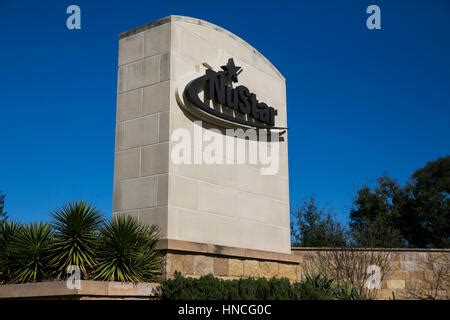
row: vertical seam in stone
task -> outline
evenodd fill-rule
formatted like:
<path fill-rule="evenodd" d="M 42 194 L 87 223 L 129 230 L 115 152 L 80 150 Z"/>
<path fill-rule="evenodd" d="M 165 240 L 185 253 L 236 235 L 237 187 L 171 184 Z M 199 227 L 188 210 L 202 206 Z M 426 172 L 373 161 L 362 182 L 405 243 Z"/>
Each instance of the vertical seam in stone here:
<path fill-rule="evenodd" d="M 141 56 L 143 60 L 145 57 L 145 31 L 142 31 L 142 56 Z"/>
<path fill-rule="evenodd" d="M 139 147 L 139 177 L 142 177 L 142 172 L 141 174 L 142 168 L 142 147 Z"/>
<path fill-rule="evenodd" d="M 159 191 L 160 179 L 160 175 L 157 175 L 156 179 L 157 178 L 156 194 L 156 207 L 158 207 L 159 203 L 158 199 L 159 197 Z"/>
<path fill-rule="evenodd" d="M 141 91 L 141 98 L 140 113 L 140 117 L 143 117 L 143 109 L 144 93 L 144 87 L 140 89 Z"/>
<path fill-rule="evenodd" d="M 157 121 L 157 140 L 158 142 L 156 143 L 161 143 L 160 138 L 160 124 L 161 118 L 160 116 L 161 112 L 158 112 L 157 115 L 158 120 Z"/>

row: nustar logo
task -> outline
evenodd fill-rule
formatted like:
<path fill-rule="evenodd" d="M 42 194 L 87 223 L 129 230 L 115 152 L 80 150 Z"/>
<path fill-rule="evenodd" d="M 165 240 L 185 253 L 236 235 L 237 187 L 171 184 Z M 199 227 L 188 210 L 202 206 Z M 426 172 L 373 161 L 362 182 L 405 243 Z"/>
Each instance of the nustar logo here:
<path fill-rule="evenodd" d="M 245 126 L 258 128 L 281 129 L 274 126 L 276 117 L 278 113 L 276 109 L 258 100 L 255 94 L 250 92 L 248 88 L 242 85 L 233 88 L 233 83 L 238 83 L 238 75 L 242 72 L 242 68 L 235 65 L 234 60 L 230 58 L 227 64 L 221 67 L 222 71 L 215 71 L 211 69 L 207 69 L 204 75 L 197 78 L 188 83 L 184 91 L 184 96 L 192 105 L 213 116 L 235 123 Z M 222 112 L 216 108 L 210 107 L 211 101 L 222 106 Z M 204 102 L 199 96 L 200 91 L 204 91 Z M 224 112 L 223 107 L 228 108 L 230 112 Z"/>

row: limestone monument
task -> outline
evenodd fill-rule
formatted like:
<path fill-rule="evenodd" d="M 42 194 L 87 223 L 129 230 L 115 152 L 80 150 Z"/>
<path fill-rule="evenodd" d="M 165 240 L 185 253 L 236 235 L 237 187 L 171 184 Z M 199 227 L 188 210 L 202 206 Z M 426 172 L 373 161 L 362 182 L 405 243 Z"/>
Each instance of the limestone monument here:
<path fill-rule="evenodd" d="M 286 93 L 284 77 L 263 55 L 239 37 L 222 28 L 202 20 L 180 16 L 170 16 L 120 34 L 118 75 L 113 207 L 113 215 L 126 214 L 135 217 L 140 223 L 159 226 L 163 237 L 161 249 L 233 255 L 268 253 L 267 258 L 290 253 L 290 224 L 287 143 Z M 274 171 L 263 173 L 267 163 L 233 162 L 225 144 L 242 142 L 249 158 L 255 143 L 261 150 L 271 145 L 279 155 L 279 161 Z M 245 130 L 249 128 L 269 132 L 267 144 L 259 135 L 255 139 L 225 134 L 227 129 Z M 223 137 L 223 149 L 215 149 L 212 161 L 205 158 L 208 142 Z M 192 149 L 180 152 L 180 142 L 187 133 Z M 276 133 L 280 135 L 275 142 L 269 139 Z M 199 134 L 203 148 L 198 148 Z"/>

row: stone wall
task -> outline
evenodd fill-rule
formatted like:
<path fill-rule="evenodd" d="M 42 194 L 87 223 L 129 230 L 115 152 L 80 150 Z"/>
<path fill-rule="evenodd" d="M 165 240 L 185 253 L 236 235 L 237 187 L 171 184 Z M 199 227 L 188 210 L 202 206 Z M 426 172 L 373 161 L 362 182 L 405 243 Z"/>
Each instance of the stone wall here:
<path fill-rule="evenodd" d="M 292 248 L 292 255 L 271 253 L 262 251 L 213 246 L 209 246 L 196 252 L 189 250 L 189 245 L 185 244 L 181 251 L 172 244 L 172 249 L 166 250 L 166 263 L 165 277 L 170 278 L 177 271 L 188 277 L 198 277 L 209 274 L 225 279 L 238 279 L 244 277 L 262 277 L 266 278 L 279 277 L 285 277 L 292 281 L 301 280 L 308 262 L 317 252 L 323 252 L 337 249 L 297 248 Z M 376 293 L 377 299 L 413 299 L 424 298 L 431 295 L 441 299 L 448 299 L 450 291 L 448 280 L 448 267 L 450 250 L 416 250 L 394 249 L 389 251 L 389 270 L 384 274 L 380 289 Z M 436 288 L 437 271 L 443 262 L 445 264 L 447 275 L 441 275 L 440 282 L 440 288 Z M 201 248 L 201 244 L 196 244 L 196 249 Z M 379 250 L 377 252 L 387 252 Z"/>

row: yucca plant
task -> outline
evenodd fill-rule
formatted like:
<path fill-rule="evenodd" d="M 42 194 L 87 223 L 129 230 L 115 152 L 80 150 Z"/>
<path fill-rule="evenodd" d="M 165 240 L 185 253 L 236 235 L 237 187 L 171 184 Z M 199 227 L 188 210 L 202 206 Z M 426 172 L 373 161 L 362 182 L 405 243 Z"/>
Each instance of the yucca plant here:
<path fill-rule="evenodd" d="M 51 249 L 51 265 L 56 277 L 60 277 L 65 274 L 68 266 L 75 265 L 79 267 L 81 274 L 84 279 L 88 278 L 89 271 L 95 266 L 95 246 L 98 239 L 99 228 L 103 221 L 101 211 L 83 201 L 76 201 L 78 202 L 69 203 L 52 213 L 51 218 L 51 226 L 53 227 L 55 234 Z"/>
<path fill-rule="evenodd" d="M 313 300 L 330 300 L 334 299 L 333 294 L 333 281 L 324 276 L 318 274 L 314 274 L 307 271 L 303 280 L 299 283 L 302 293 L 302 299 Z"/>
<path fill-rule="evenodd" d="M 320 274 L 313 273 L 309 270 L 305 274 L 303 279 L 298 285 L 301 299 L 314 300 L 358 300 L 364 298 L 354 286 L 348 283 L 343 282 L 328 278 Z"/>
<path fill-rule="evenodd" d="M 12 262 L 10 258 L 11 246 L 12 239 L 17 235 L 20 230 L 22 226 L 18 223 L 13 221 L 5 221 L 0 227 L 0 282 L 8 282 L 11 278 L 11 262 Z"/>
<path fill-rule="evenodd" d="M 105 224 L 100 233 L 100 238 L 97 249 L 97 264 L 94 271 L 93 278 L 97 280 L 129 282 L 148 282 L 155 281 L 161 272 L 162 264 L 162 256 L 154 248 L 160 236 L 160 234 L 156 226 L 151 227 L 139 225 L 137 221 L 129 216 L 120 215 L 113 218 L 113 220 Z"/>
<path fill-rule="evenodd" d="M 334 295 L 337 300 L 359 300 L 368 299 L 368 297 L 363 296 L 357 289 L 356 287 L 348 283 L 341 283 L 336 285 L 333 291 Z"/>
<path fill-rule="evenodd" d="M 49 250 L 53 235 L 51 227 L 45 223 L 33 223 L 21 227 L 11 240 L 9 247 L 9 258 L 11 270 L 11 281 L 20 283 L 27 282 L 35 282 L 49 279 L 50 274 L 49 265 Z"/>

